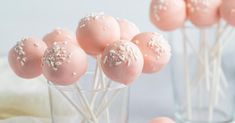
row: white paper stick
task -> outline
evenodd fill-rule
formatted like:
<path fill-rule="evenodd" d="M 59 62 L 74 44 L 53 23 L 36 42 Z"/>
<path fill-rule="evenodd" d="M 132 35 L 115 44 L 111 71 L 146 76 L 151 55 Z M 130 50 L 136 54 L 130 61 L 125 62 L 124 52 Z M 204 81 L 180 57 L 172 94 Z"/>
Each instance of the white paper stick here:
<path fill-rule="evenodd" d="M 184 77 L 186 84 L 186 99 L 187 111 L 188 119 L 191 120 L 192 118 L 192 114 L 191 99 L 191 85 L 189 80 L 189 76 L 188 73 L 189 75 L 188 67 L 187 52 L 186 40 L 185 35 L 185 27 L 183 27 L 182 30 L 183 34 L 182 32 L 183 36 L 183 46 L 184 52 L 183 50 L 184 54 L 183 56 L 184 62 L 184 66 L 185 64 L 184 69 Z"/>

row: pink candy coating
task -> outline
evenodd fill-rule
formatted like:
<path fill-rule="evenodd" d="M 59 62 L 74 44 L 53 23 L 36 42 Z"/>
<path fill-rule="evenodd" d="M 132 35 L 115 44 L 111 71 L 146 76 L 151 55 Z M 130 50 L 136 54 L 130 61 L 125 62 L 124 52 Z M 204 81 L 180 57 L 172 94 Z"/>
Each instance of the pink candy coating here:
<path fill-rule="evenodd" d="M 82 19 L 81 20 L 77 28 L 77 32 L 76 32 L 78 43 L 79 41 L 80 46 L 84 49 L 87 54 L 95 56 L 101 54 L 104 49 L 106 46 L 120 39 L 120 28 L 118 23 L 115 18 L 105 15 L 102 13 L 96 13 L 94 14 L 88 15 L 88 16 Z"/>
<path fill-rule="evenodd" d="M 144 57 L 144 63 L 143 72 L 146 73 L 152 73 L 160 71 L 169 61 L 171 56 L 171 50 L 170 46 L 163 36 L 157 33 L 145 32 L 143 33 L 141 33 L 135 36 L 132 40 L 139 48 L 141 51 Z"/>
<path fill-rule="evenodd" d="M 223 18 L 224 18 L 227 23 L 233 26 L 235 26 L 235 0 L 223 0 L 222 5 L 220 7 L 220 13 Z"/>
<path fill-rule="evenodd" d="M 101 58 L 101 65 L 104 72 L 110 79 L 127 85 L 131 83 L 141 74 L 143 67 L 143 56 L 141 52 L 137 46 L 133 43 L 129 41 L 125 41 L 121 40 L 121 41 L 114 42 L 114 43 L 105 48 Z"/>
<path fill-rule="evenodd" d="M 119 39 L 124 40 L 130 40 L 136 35 L 140 32 L 137 26 L 133 23 L 125 19 L 117 19 L 120 26 L 120 32 L 121 30 L 120 34 L 121 32 L 121 38 Z"/>
<path fill-rule="evenodd" d="M 31 37 L 26 37 L 28 38 L 24 38 L 20 41 L 9 51 L 8 58 L 9 64 L 10 66 L 17 75 L 23 78 L 29 79 L 34 78 L 42 74 L 41 65 L 41 59 L 47 47 L 47 45 L 42 41 L 38 39 Z"/>
<path fill-rule="evenodd" d="M 153 0 L 151 1 L 150 10 L 150 19 L 153 24 L 158 28 L 165 31 L 170 31 L 178 28 L 182 26 L 184 23 L 186 19 L 186 6 L 184 0 Z"/>
<path fill-rule="evenodd" d="M 171 119 L 166 117 L 158 117 L 160 118 L 155 118 L 150 121 L 149 123 L 174 123 L 176 122 Z"/>
<path fill-rule="evenodd" d="M 187 9 L 188 17 L 193 24 L 201 28 L 211 26 L 219 21 L 220 17 L 219 12 L 219 7 L 221 3 L 221 0 L 186 0 L 187 5 Z"/>
<path fill-rule="evenodd" d="M 61 28 L 57 28 L 55 29 L 51 32 L 50 32 L 43 37 L 43 41 L 45 41 L 45 42 L 48 46 L 48 47 L 52 46 L 54 42 L 61 42 L 68 41 L 66 42 L 71 43 L 77 45 L 78 45 L 78 43 L 74 34 L 67 30 Z"/>
<path fill-rule="evenodd" d="M 54 44 L 53 46 L 48 48 L 45 53 L 43 57 L 43 62 L 42 66 L 43 74 L 47 79 L 55 84 L 62 85 L 67 85 L 72 84 L 78 80 L 86 71 L 87 67 L 87 57 L 84 51 L 80 48 L 74 45 L 69 43 L 64 42 L 62 43 Z"/>

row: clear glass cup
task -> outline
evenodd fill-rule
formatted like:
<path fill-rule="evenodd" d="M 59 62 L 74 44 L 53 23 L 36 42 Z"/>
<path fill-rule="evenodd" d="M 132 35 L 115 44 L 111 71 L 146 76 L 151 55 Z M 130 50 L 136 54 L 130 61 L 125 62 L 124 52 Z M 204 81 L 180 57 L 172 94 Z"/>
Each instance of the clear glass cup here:
<path fill-rule="evenodd" d="M 224 26 L 223 22 L 221 25 L 217 25 L 213 27 L 199 30 L 195 28 L 191 25 L 187 25 L 180 31 L 172 32 L 169 37 L 171 41 L 173 49 L 172 50 L 172 73 L 174 93 L 175 103 L 176 104 L 175 113 L 176 121 L 184 123 L 228 123 L 233 121 L 234 112 L 234 108 L 235 77 L 235 44 L 234 39 L 233 28 Z"/>
<path fill-rule="evenodd" d="M 129 100 L 128 87 L 124 85 L 114 82 L 101 75 L 97 75 L 98 79 L 94 75 L 94 73 L 86 73 L 79 81 L 72 85 L 67 86 L 63 86 L 55 85 L 49 82 L 49 89 L 51 104 L 51 109 L 52 123 L 128 123 L 128 108 Z M 95 84 L 94 80 L 98 80 Z"/>

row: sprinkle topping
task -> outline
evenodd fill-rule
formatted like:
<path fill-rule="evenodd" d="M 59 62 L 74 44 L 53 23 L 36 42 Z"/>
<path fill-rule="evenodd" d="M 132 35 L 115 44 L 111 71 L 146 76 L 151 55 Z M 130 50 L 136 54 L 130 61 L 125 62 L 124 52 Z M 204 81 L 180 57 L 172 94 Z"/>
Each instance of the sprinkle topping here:
<path fill-rule="evenodd" d="M 164 0 L 155 0 L 155 4 L 153 10 L 154 8 L 153 13 L 154 11 L 154 16 L 156 17 L 157 21 L 160 21 L 160 17 L 158 13 L 158 12 L 163 10 L 167 10 L 169 4 L 167 4 L 169 3 Z"/>
<path fill-rule="evenodd" d="M 57 43 L 54 43 L 52 47 L 51 48 L 46 50 L 46 55 L 43 56 L 43 63 L 48 65 L 50 67 L 55 71 L 57 71 L 59 67 L 60 66 L 65 63 L 68 63 L 71 57 L 72 57 L 72 53 L 68 51 L 69 50 L 65 47 L 66 43 L 61 44 Z"/>
<path fill-rule="evenodd" d="M 170 47 L 168 43 L 164 38 L 163 36 L 157 33 L 155 33 L 155 35 L 148 41 L 147 46 L 148 47 L 156 54 L 156 60 L 159 60 L 161 56 L 165 53 L 168 53 L 170 51 Z"/>
<path fill-rule="evenodd" d="M 206 10 L 210 4 L 210 0 L 189 0 L 189 4 L 188 2 L 187 6 L 191 12 L 195 12 L 201 10 L 206 11 Z"/>
<path fill-rule="evenodd" d="M 83 28 L 86 27 L 87 23 L 89 23 L 90 20 L 94 20 L 103 19 L 104 15 L 104 13 L 102 12 L 98 12 L 100 13 L 92 13 L 81 19 L 80 23 L 79 24 L 79 28 Z"/>
<path fill-rule="evenodd" d="M 24 50 L 24 41 L 25 41 L 29 38 L 22 38 L 21 41 L 17 42 L 16 46 L 15 46 L 14 50 L 17 55 L 17 59 L 22 67 L 23 65 L 24 67 L 26 60 L 27 62 L 26 54 Z"/>
<path fill-rule="evenodd" d="M 75 76 L 78 74 L 75 72 L 73 72 L 72 75 Z"/>
<path fill-rule="evenodd" d="M 39 47 L 39 44 L 36 43 L 32 44 L 36 47 Z"/>
<path fill-rule="evenodd" d="M 119 42 L 115 42 L 111 47 L 112 47 L 104 57 L 103 62 L 104 64 L 108 64 L 111 67 L 117 66 L 122 64 L 124 63 L 128 65 L 129 66 L 133 61 L 137 61 L 137 58 L 138 56 L 134 50 L 135 50 L 129 43 L 131 42 L 123 41 L 117 41 Z"/>

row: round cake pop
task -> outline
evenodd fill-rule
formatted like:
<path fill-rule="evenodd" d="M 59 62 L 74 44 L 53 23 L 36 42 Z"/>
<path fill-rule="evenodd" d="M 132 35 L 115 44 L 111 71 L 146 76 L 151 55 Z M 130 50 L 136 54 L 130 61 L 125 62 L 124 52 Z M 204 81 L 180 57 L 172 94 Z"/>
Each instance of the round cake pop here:
<path fill-rule="evenodd" d="M 221 0 L 186 0 L 187 5 L 187 9 L 188 17 L 193 24 L 201 28 L 210 26 L 218 22 L 220 17 L 219 12 L 219 7 L 221 4 Z"/>
<path fill-rule="evenodd" d="M 220 13 L 223 18 L 224 18 L 227 23 L 233 26 L 235 26 L 235 0 L 224 0 L 222 3 L 221 7 L 220 5 Z"/>
<path fill-rule="evenodd" d="M 41 65 L 41 59 L 47 47 L 47 45 L 42 41 L 38 39 L 31 37 L 25 37 L 27 38 L 22 38 L 22 40 L 17 43 L 9 52 L 8 56 L 9 64 L 15 73 L 19 76 L 23 78 L 29 79 L 34 78 L 42 74 Z"/>
<path fill-rule="evenodd" d="M 87 53 L 94 56 L 101 54 L 105 47 L 110 44 L 120 39 L 120 28 L 118 23 L 116 19 L 110 16 L 105 15 L 102 13 L 95 13 L 90 15 L 89 15 L 82 19 L 81 20 L 77 28 L 77 34 L 76 32 L 77 38 L 77 39 L 80 45 L 85 51 Z"/>
<path fill-rule="evenodd" d="M 160 71 L 169 61 L 171 56 L 171 50 L 170 46 L 163 36 L 157 33 L 145 32 L 143 33 L 141 33 L 135 36 L 132 40 L 139 48 L 143 54 L 144 58 L 144 63 L 143 72 L 146 73 L 151 73 Z"/>
<path fill-rule="evenodd" d="M 120 30 L 121 38 L 119 39 L 124 40 L 130 40 L 136 35 L 140 32 L 137 26 L 133 23 L 125 19 L 117 19 L 119 23 L 120 27 Z"/>
<path fill-rule="evenodd" d="M 155 118 L 150 121 L 149 123 L 174 123 L 176 122 L 171 119 L 166 117 L 158 117 L 160 118 Z"/>
<path fill-rule="evenodd" d="M 150 10 L 150 19 L 153 24 L 158 28 L 165 31 L 170 31 L 182 26 L 184 23 L 186 19 L 186 6 L 184 0 L 153 0 L 151 1 Z"/>
<path fill-rule="evenodd" d="M 137 46 L 133 43 L 129 41 L 123 40 L 115 42 L 114 43 L 105 48 L 104 52 L 102 54 L 101 61 L 101 65 L 104 72 L 109 78 L 113 80 L 127 85 L 134 81 L 141 73 L 143 68 L 143 56 L 141 52 Z"/>
<path fill-rule="evenodd" d="M 85 72 L 87 68 L 87 57 L 84 51 L 80 48 L 72 44 L 65 42 L 61 42 L 59 43 L 53 44 L 51 48 L 50 46 L 46 51 L 43 57 L 43 62 L 42 66 L 43 74 L 47 79 L 55 84 L 62 85 L 67 85 L 72 84 L 78 80 Z"/>
<path fill-rule="evenodd" d="M 48 47 L 52 46 L 54 42 L 62 42 L 67 41 L 68 43 L 72 43 L 76 45 L 78 45 L 78 43 L 74 34 L 73 34 L 67 30 L 61 28 L 57 28 L 55 29 L 51 32 L 50 32 L 43 37 L 43 41 L 45 41 L 45 43 L 46 43 Z"/>

